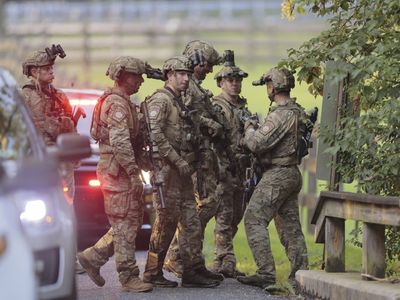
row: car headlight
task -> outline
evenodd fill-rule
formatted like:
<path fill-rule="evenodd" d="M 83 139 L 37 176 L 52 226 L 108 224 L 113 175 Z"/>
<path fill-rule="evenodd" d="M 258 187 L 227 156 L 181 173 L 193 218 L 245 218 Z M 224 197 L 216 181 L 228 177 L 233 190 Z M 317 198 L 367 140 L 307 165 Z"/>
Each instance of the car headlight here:
<path fill-rule="evenodd" d="M 35 200 L 30 200 L 25 203 L 25 206 L 23 210 L 20 215 L 20 218 L 22 222 L 39 222 L 43 220 L 46 217 L 47 213 L 46 205 L 44 201 L 39 199 Z"/>
<path fill-rule="evenodd" d="M 18 208 L 20 213 L 20 219 L 22 224 L 27 227 L 46 226 L 52 225 L 54 222 L 54 209 L 53 204 L 50 200 L 43 196 L 38 193 L 22 192 L 18 192 L 14 194 L 13 193 L 12 197 Z"/>

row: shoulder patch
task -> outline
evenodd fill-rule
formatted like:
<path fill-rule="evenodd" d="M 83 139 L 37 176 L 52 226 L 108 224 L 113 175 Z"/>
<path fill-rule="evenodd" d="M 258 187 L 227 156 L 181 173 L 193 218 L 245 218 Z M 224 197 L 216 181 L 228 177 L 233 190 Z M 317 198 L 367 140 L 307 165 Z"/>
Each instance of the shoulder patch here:
<path fill-rule="evenodd" d="M 120 122 L 126 117 L 126 113 L 120 108 L 115 108 L 117 109 L 112 110 L 110 116 L 112 119 L 118 122 Z"/>
<path fill-rule="evenodd" d="M 275 127 L 274 123 L 268 120 L 261 126 L 262 127 L 258 130 L 264 135 L 266 135 L 275 128 Z"/>
<path fill-rule="evenodd" d="M 160 112 L 161 108 L 159 105 L 153 104 L 155 105 L 152 105 L 149 111 L 149 118 L 152 119 L 157 119 L 158 116 Z"/>

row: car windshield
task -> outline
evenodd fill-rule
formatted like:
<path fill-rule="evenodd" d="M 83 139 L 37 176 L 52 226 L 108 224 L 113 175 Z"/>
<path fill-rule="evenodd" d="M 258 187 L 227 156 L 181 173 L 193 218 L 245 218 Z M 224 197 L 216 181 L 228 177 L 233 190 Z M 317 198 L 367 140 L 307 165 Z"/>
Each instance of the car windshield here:
<path fill-rule="evenodd" d="M 28 138 L 29 133 L 20 111 L 16 103 L 8 97 L 1 97 L 0 102 L 0 156 L 1 160 L 11 160 L 20 161 L 23 159 L 33 155 L 32 147 Z"/>

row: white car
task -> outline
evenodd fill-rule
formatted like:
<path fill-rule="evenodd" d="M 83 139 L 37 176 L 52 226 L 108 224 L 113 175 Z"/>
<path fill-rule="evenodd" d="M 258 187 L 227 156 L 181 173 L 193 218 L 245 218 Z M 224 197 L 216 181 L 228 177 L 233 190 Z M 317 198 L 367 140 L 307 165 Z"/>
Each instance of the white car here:
<path fill-rule="evenodd" d="M 15 203 L 11 202 L 0 190 L 0 299 L 34 300 L 38 298 L 33 253 L 26 236 L 19 218 L 20 214 Z"/>
<path fill-rule="evenodd" d="M 0 159 L 8 175 L 17 185 L 13 192 L 5 196 L 17 207 L 20 220 L 35 260 L 35 270 L 37 277 L 39 299 L 76 299 L 75 273 L 76 237 L 76 225 L 73 207 L 65 197 L 58 173 L 58 161 L 68 161 L 77 160 L 91 155 L 89 138 L 73 134 L 65 134 L 58 137 L 56 147 L 50 148 L 46 147 L 42 138 L 36 129 L 15 82 L 9 72 L 0 68 Z M 39 161 L 39 165 L 31 168 L 30 161 Z M 23 167 L 24 172 L 17 172 Z"/>

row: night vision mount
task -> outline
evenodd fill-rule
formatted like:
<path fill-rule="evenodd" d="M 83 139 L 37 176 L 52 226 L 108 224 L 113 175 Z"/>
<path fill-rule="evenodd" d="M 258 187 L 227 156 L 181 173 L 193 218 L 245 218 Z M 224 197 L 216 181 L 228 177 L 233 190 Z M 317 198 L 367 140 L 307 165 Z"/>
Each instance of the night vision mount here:
<path fill-rule="evenodd" d="M 53 44 L 50 49 L 49 47 L 45 48 L 45 50 L 50 59 L 53 60 L 57 57 L 57 55 L 61 58 L 67 57 L 66 56 L 66 54 L 63 49 L 61 45 L 60 44 L 56 45 Z"/>
<path fill-rule="evenodd" d="M 224 66 L 235 66 L 234 55 L 234 51 L 232 50 L 225 50 L 223 56 L 222 55 L 222 60 L 224 64 Z"/>

